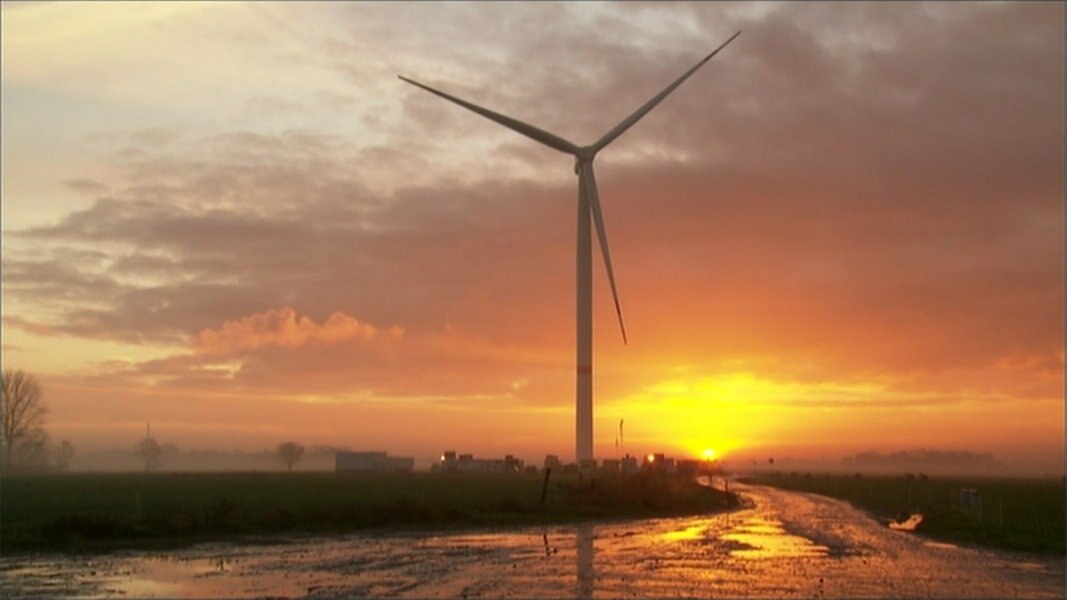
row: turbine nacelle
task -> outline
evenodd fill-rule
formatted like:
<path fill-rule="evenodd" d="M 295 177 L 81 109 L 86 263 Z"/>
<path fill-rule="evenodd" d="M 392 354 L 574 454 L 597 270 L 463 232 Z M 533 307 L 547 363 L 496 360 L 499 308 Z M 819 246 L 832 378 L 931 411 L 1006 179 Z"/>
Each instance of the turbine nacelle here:
<path fill-rule="evenodd" d="M 578 147 L 574 153 L 574 171 L 576 175 L 580 175 L 582 163 L 587 163 L 591 165 L 599 149 L 593 146 Z"/>
<path fill-rule="evenodd" d="M 598 152 L 601 148 L 594 145 L 578 147 L 574 153 L 576 160 L 583 161 L 592 162 Z"/>

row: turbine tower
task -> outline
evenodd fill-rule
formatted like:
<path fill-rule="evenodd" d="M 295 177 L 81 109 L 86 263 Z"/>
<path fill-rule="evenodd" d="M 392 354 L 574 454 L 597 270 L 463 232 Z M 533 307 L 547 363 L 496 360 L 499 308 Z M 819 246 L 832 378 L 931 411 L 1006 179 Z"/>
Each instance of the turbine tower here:
<path fill-rule="evenodd" d="M 624 343 L 628 342 L 620 307 L 593 166 L 594 159 L 599 152 L 635 124 L 702 66 L 739 35 L 740 30 L 590 146 L 580 146 L 553 134 L 523 122 L 463 100 L 408 78 L 397 75 L 400 79 L 454 103 L 549 147 L 575 157 L 575 171 L 578 177 L 577 250 L 576 287 L 577 309 L 576 398 L 576 457 L 579 464 L 593 459 L 592 376 L 592 256 L 591 227 L 595 226 Z"/>

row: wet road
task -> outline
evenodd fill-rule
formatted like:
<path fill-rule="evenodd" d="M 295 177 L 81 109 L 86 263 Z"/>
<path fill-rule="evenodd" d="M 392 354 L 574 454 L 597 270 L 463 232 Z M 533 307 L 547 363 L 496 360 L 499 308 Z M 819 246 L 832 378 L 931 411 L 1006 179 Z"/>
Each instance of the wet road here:
<path fill-rule="evenodd" d="M 47 556 L 0 559 L 4 597 L 306 597 L 325 598 L 363 596 L 454 597 L 961 597 L 1064 597 L 1064 560 L 970 549 L 928 542 L 917 536 L 891 530 L 843 502 L 822 497 L 759 487 L 739 487 L 752 506 L 727 515 L 572 526 L 524 528 L 504 531 L 435 535 L 352 536 L 304 539 L 285 544 L 242 546 L 216 543 L 173 552 L 131 552 L 82 558 Z"/>

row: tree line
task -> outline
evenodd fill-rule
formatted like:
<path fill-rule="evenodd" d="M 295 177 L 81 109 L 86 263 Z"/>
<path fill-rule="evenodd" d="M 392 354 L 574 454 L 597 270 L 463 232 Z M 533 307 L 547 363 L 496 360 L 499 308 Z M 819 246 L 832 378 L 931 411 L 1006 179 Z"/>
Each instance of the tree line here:
<path fill-rule="evenodd" d="M 0 446 L 2 473 L 6 474 L 57 471 L 65 471 L 70 468 L 74 455 L 74 447 L 69 441 L 63 440 L 57 444 L 52 444 L 45 429 L 45 417 L 48 411 L 44 401 L 43 388 L 33 375 L 22 370 L 3 370 L 0 415 L 2 421 Z M 151 424 L 147 424 L 144 437 L 135 444 L 132 453 L 143 463 L 146 473 L 159 468 L 165 455 L 165 447 L 152 435 Z M 305 455 L 305 446 L 293 441 L 288 441 L 278 445 L 274 452 L 277 459 L 289 472 Z"/>
<path fill-rule="evenodd" d="M 24 371 L 7 369 L 3 371 L 0 417 L 2 421 L 0 450 L 3 454 L 1 464 L 4 473 L 66 470 L 70 465 L 74 455 L 73 445 L 65 439 L 58 444 L 52 445 L 44 426 L 47 409 L 44 403 L 42 387 L 34 376 Z"/>

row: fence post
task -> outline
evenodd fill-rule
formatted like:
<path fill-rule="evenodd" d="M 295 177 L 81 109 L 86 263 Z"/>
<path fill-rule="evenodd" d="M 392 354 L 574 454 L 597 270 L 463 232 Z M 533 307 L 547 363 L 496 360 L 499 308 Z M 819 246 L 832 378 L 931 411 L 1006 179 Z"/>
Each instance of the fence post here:
<path fill-rule="evenodd" d="M 547 488 L 551 471 L 550 467 L 545 468 L 545 474 L 542 487 L 540 501 L 543 506 L 546 500 Z"/>

